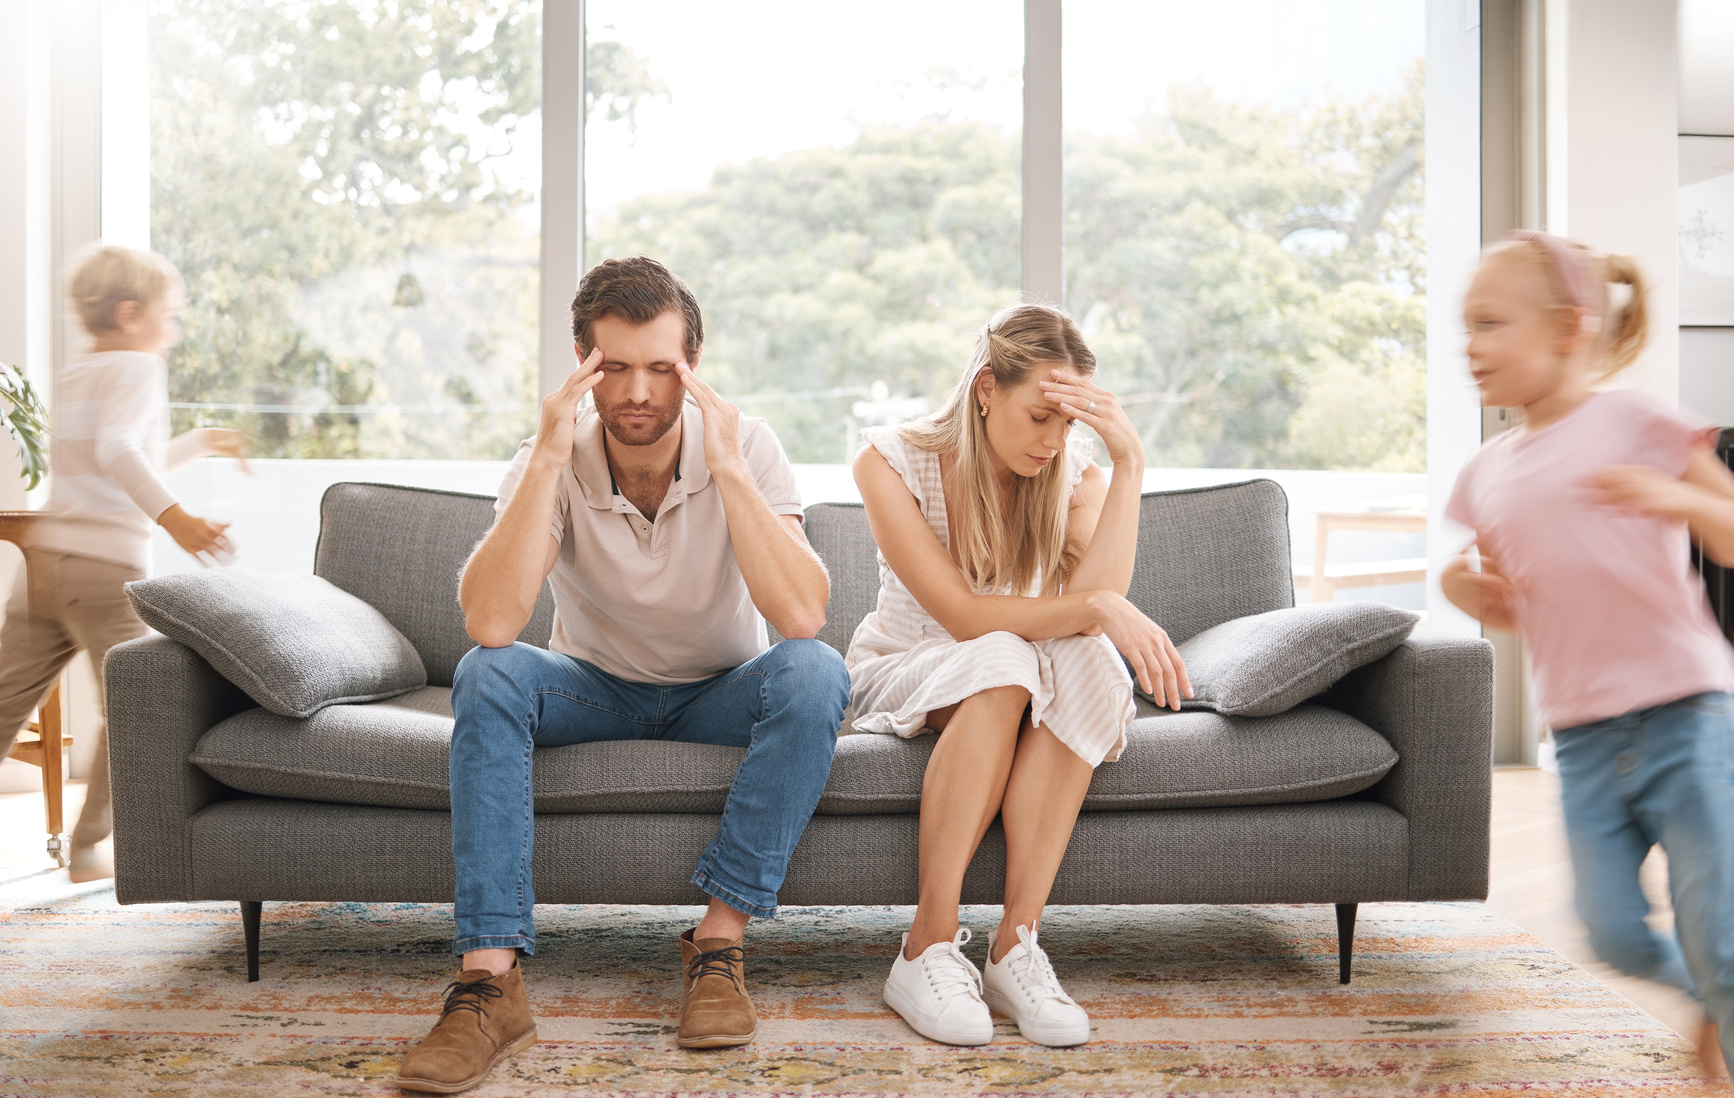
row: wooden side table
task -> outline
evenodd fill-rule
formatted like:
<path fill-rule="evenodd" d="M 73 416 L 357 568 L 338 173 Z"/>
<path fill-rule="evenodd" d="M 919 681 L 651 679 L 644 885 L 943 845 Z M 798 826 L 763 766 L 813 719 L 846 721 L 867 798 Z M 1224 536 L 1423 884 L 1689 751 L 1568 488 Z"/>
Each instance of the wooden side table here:
<path fill-rule="evenodd" d="M 1427 513 L 1425 509 L 1374 510 L 1366 508 L 1317 510 L 1313 563 L 1310 570 L 1295 569 L 1294 579 L 1297 585 L 1308 584 L 1312 603 L 1330 602 L 1338 588 L 1422 582 L 1426 580 L 1427 562 L 1426 557 L 1329 565 L 1327 560 L 1329 535 L 1337 531 L 1368 531 L 1398 533 L 1426 533 Z"/>
<path fill-rule="evenodd" d="M 68 864 L 69 847 L 64 832 L 63 807 L 65 750 L 72 744 L 66 732 L 63 701 L 66 695 L 67 677 L 64 671 L 39 705 L 38 718 L 21 731 L 8 756 L 42 768 L 47 830 L 46 852 L 62 867 Z M 40 516 L 40 512 L 0 512 L 0 539 L 22 545 L 26 531 Z"/>

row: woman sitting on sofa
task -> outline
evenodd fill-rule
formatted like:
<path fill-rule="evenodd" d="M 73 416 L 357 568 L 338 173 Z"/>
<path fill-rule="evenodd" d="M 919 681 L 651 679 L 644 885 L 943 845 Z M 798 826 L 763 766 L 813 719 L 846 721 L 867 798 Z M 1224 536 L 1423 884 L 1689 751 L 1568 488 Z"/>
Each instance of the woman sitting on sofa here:
<path fill-rule="evenodd" d="M 932 730 L 940 735 L 925 773 L 919 825 L 919 907 L 884 989 L 884 1000 L 924 1037 L 952 1044 L 983 1044 L 992 1038 L 990 1007 L 1014 1019 L 1025 1038 L 1052 1046 L 1078 1045 L 1089 1039 L 1089 1017 L 1062 989 L 1036 937 L 1040 917 L 1096 765 L 1119 757 L 1134 710 L 1128 663 L 1145 691 L 1176 710 L 1191 690 L 1181 659 L 1164 631 L 1124 598 L 1133 570 L 1143 466 L 1142 440 L 1111 393 L 1091 382 L 1095 359 L 1071 319 L 1055 308 L 1024 304 L 1000 312 L 983 329 L 961 381 L 938 414 L 903 426 L 868 430 L 853 469 L 880 552 L 882 584 L 876 610 L 857 628 L 848 653 L 853 728 L 910 737 Z M 972 934 L 957 923 L 964 872 L 995 815 L 1002 820 L 1008 849 L 1003 917 L 990 939 L 985 977 L 961 952 Z M 1081 421 L 1102 438 L 1113 466 L 1111 477 L 1092 462 L 1092 440 L 1072 425 Z"/>

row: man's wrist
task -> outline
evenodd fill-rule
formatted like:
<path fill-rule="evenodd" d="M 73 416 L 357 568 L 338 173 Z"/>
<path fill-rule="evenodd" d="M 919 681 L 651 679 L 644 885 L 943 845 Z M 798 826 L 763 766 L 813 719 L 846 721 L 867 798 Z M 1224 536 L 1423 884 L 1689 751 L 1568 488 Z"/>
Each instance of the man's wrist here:
<path fill-rule="evenodd" d="M 570 460 L 571 454 L 569 450 L 563 453 L 554 447 L 539 440 L 533 445 L 529 463 L 532 467 L 545 471 L 557 470 Z"/>
<path fill-rule="evenodd" d="M 711 476 L 728 487 L 749 487 L 756 490 L 757 485 L 749 467 L 743 459 L 711 466 Z"/>

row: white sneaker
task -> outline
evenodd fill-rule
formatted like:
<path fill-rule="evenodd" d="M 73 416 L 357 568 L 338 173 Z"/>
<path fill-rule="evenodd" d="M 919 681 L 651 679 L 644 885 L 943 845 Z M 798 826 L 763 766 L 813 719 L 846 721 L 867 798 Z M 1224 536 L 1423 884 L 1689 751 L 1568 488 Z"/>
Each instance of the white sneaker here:
<path fill-rule="evenodd" d="M 883 1000 L 916 1032 L 932 1040 L 954 1045 L 981 1045 L 992 1039 L 993 1025 L 990 1012 L 981 995 L 982 975 L 964 955 L 960 947 L 971 940 L 971 931 L 963 927 L 950 942 L 939 942 L 927 948 L 913 962 L 904 957 L 909 934 L 902 935 L 902 945 L 883 990 Z"/>
<path fill-rule="evenodd" d="M 1020 925 L 1017 929 L 1019 944 L 1013 946 L 997 964 L 991 961 L 998 931 L 989 932 L 989 960 L 984 971 L 984 999 L 992 1009 L 1013 1019 L 1024 1037 L 1039 1044 L 1056 1047 L 1075 1046 L 1086 1042 L 1091 1034 L 1088 1014 L 1063 990 L 1045 953 L 1037 943 L 1037 934 Z"/>

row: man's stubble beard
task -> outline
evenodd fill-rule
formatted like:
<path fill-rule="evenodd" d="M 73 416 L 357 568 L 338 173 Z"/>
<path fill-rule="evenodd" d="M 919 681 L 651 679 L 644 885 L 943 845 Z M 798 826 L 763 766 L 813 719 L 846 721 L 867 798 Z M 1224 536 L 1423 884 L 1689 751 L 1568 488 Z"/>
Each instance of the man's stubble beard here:
<path fill-rule="evenodd" d="M 592 395 L 598 415 L 609 434 L 619 443 L 629 446 L 646 446 L 656 444 L 681 418 L 685 401 L 683 395 L 666 406 L 660 407 L 649 403 L 633 404 L 626 402 L 605 402 L 594 391 Z M 629 412 L 651 412 L 655 417 L 650 424 L 629 426 L 620 422 L 620 413 Z"/>

